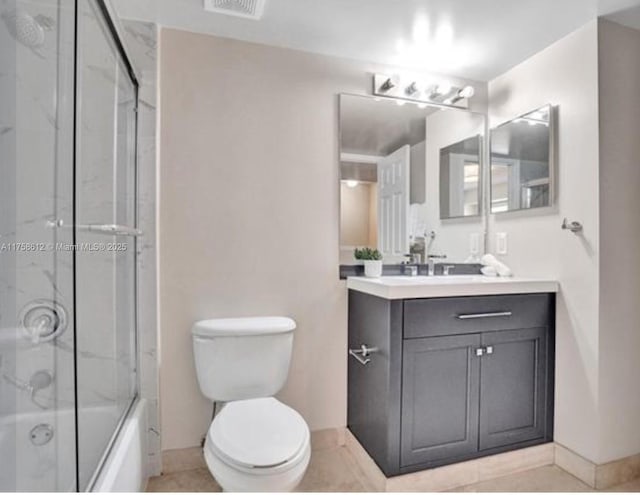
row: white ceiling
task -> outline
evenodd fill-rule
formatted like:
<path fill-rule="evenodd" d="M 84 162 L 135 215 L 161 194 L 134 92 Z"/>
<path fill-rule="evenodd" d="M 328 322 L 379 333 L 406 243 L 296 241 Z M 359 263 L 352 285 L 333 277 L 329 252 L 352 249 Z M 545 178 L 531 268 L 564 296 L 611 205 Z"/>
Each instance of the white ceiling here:
<path fill-rule="evenodd" d="M 483 81 L 490 80 L 598 16 L 610 14 L 640 5 L 639 0 L 267 0 L 264 16 L 258 21 L 205 12 L 201 0 L 112 0 L 121 17 L 155 22 L 164 26 L 294 49 L 453 75 Z M 640 16 L 624 13 L 612 19 L 640 27 Z"/>

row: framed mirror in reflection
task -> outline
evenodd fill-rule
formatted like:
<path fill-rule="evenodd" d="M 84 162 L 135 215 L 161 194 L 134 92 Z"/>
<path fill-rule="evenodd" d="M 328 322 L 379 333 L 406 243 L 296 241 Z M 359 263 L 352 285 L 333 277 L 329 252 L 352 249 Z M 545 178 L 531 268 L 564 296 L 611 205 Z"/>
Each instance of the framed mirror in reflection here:
<path fill-rule="evenodd" d="M 482 215 L 482 141 L 485 125 L 485 115 L 459 109 L 398 101 L 389 99 L 343 94 L 340 98 L 340 173 L 341 187 L 340 224 L 340 262 L 344 265 L 356 264 L 352 251 L 357 247 L 377 248 L 382 254 L 385 265 L 408 261 L 425 263 L 429 256 L 444 256 L 439 262 L 476 262 L 484 252 L 484 223 Z"/>
<path fill-rule="evenodd" d="M 476 216 L 481 213 L 481 185 L 482 179 L 480 174 L 481 152 L 481 135 L 477 135 L 440 149 L 440 218 L 445 219 Z"/>
<path fill-rule="evenodd" d="M 497 213 L 546 207 L 552 206 L 554 198 L 554 125 L 554 107 L 547 105 L 496 127 L 491 132 L 491 213 Z"/>

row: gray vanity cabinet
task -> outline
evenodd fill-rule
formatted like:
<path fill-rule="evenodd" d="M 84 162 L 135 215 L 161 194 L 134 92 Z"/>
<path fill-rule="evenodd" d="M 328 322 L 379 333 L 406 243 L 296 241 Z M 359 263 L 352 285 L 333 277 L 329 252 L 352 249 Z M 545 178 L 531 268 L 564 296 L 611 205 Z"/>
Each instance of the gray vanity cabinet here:
<path fill-rule="evenodd" d="M 551 426 L 546 423 L 548 406 L 546 401 L 547 373 L 547 328 L 533 328 L 527 329 L 487 333 L 482 336 L 482 349 L 491 349 L 491 354 L 484 354 L 481 360 L 481 382 L 479 448 L 482 450 L 505 446 L 545 437 L 546 429 Z"/>
<path fill-rule="evenodd" d="M 401 441 L 401 465 L 406 466 L 473 453 L 478 451 L 478 423 L 479 415 L 478 404 L 480 389 L 480 362 L 474 354 L 481 344 L 480 334 L 462 335 L 405 340 L 403 350 Z"/>
<path fill-rule="evenodd" d="M 358 350 L 363 345 L 376 350 L 366 365 L 353 358 L 349 358 L 348 427 L 387 476 L 391 476 L 552 441 L 553 417 L 554 309 L 555 295 L 549 293 L 400 300 L 389 300 L 352 290 L 349 294 L 349 348 Z"/>

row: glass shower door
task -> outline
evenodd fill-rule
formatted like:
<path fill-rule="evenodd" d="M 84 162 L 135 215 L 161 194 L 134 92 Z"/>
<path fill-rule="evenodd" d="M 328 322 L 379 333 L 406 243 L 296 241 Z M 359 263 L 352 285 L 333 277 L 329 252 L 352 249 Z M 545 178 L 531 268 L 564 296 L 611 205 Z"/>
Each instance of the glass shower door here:
<path fill-rule="evenodd" d="M 75 201 L 76 271 L 76 299 L 77 351 L 78 471 L 79 488 L 84 489 L 90 486 L 137 392 L 136 355 L 135 271 L 137 230 L 136 225 L 136 113 L 137 89 L 98 3 L 93 0 L 79 0 L 77 40 L 77 96 Z"/>
<path fill-rule="evenodd" d="M 73 0 L 5 0 L 0 2 L 0 491 L 68 491 L 76 489 L 75 419 L 74 392 L 73 252 L 65 248 L 72 245 L 72 231 L 57 226 L 73 224 L 73 88 L 75 7 Z"/>

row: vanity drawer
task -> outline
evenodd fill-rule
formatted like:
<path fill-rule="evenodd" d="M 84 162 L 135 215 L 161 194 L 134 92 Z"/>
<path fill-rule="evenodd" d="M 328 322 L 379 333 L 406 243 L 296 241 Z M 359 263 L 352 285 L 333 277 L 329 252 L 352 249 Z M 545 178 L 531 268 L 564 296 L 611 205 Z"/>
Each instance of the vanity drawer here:
<path fill-rule="evenodd" d="M 544 327 L 548 326 L 553 302 L 553 294 L 540 294 L 459 297 L 404 300 L 404 339 L 433 336 L 474 333 L 488 331 Z"/>

